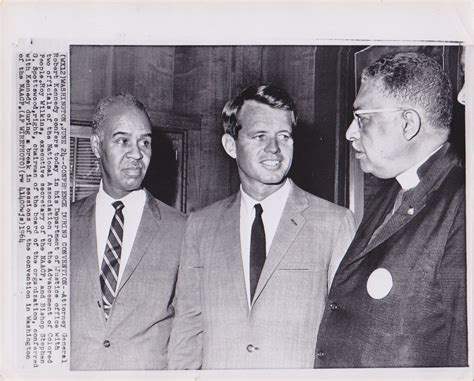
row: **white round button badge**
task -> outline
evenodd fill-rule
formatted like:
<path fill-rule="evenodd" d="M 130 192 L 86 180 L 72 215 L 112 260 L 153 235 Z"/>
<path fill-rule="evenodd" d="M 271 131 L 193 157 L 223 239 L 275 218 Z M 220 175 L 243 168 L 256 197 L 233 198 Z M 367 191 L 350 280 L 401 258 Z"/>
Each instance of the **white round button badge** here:
<path fill-rule="evenodd" d="M 369 295 L 374 299 L 381 299 L 387 296 L 391 290 L 393 286 L 393 279 L 390 273 L 387 269 L 383 268 L 378 268 L 372 272 L 368 279 L 367 284 L 367 290 Z"/>

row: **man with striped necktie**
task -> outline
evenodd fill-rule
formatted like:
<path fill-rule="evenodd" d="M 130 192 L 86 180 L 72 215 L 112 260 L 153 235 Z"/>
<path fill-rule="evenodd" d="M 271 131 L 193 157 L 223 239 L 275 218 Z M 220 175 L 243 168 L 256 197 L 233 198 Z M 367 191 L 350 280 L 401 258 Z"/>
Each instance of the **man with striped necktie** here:
<path fill-rule="evenodd" d="M 154 198 L 142 185 L 151 157 L 151 123 L 143 104 L 129 94 L 105 98 L 100 102 L 94 115 L 91 139 L 92 150 L 100 162 L 102 179 L 98 192 L 73 204 L 71 210 L 71 370 L 165 369 L 169 337 L 174 310 L 171 304 L 179 261 L 179 250 L 184 231 L 185 217 L 177 211 Z"/>

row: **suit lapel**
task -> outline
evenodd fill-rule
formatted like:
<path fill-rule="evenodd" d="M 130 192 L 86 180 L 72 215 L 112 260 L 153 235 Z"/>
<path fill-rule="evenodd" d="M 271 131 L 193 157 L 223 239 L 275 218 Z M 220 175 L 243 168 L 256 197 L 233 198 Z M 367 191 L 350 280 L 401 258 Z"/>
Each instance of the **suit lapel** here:
<path fill-rule="evenodd" d="M 292 188 L 289 195 L 268 254 L 257 285 L 252 305 L 256 303 L 260 295 L 279 264 L 290 247 L 305 223 L 305 219 L 301 212 L 308 207 L 308 200 L 302 191 L 292 183 Z"/>
<path fill-rule="evenodd" d="M 220 222 L 218 234 L 219 244 L 221 249 L 224 254 L 228 269 L 228 273 L 226 278 L 233 285 L 232 289 L 236 290 L 240 310 L 244 310 L 248 312 L 248 305 L 246 287 L 242 261 L 240 237 L 240 191 L 229 200 Z"/>
<path fill-rule="evenodd" d="M 146 194 L 146 200 L 137 233 L 133 244 L 132 249 L 123 274 L 117 293 L 117 295 L 127 282 L 139 263 L 153 239 L 159 230 L 159 222 L 161 218 L 158 207 L 153 197 L 149 192 L 145 190 Z"/>
<path fill-rule="evenodd" d="M 402 202 L 397 212 L 391 217 L 374 238 L 367 246 L 360 255 L 364 255 L 377 246 L 384 242 L 405 226 L 408 223 L 422 210 L 425 204 L 425 196 L 418 200 L 410 191 L 409 195 L 407 192 L 403 197 Z M 407 213 L 409 209 L 411 213 Z"/>
<path fill-rule="evenodd" d="M 384 220 L 387 214 L 391 209 L 397 194 L 401 188 L 396 181 L 394 181 L 386 186 L 377 194 L 373 197 L 371 206 L 365 214 L 362 221 L 350 246 L 339 267 L 340 269 L 347 264 L 353 263 L 366 254 L 369 242 L 374 233 Z"/>
<path fill-rule="evenodd" d="M 371 242 L 369 242 L 373 234 L 377 228 L 382 222 L 393 206 L 396 195 L 400 188 L 396 180 L 388 191 L 379 193 L 371 211 L 362 223 L 357 232 L 356 237 L 348 250 L 348 254 L 344 259 L 340 267 L 344 266 L 347 262 L 351 263 L 361 258 L 391 237 L 406 225 L 422 211 L 430 195 L 439 185 L 447 173 L 457 161 L 457 160 L 448 142 L 447 144 L 436 153 L 419 169 L 421 181 L 417 187 L 409 191 L 404 195 L 402 203 L 398 210 L 382 228 Z M 381 194 L 386 194 L 386 196 L 381 196 Z"/>
<path fill-rule="evenodd" d="M 97 194 L 96 192 L 85 200 L 79 212 L 80 218 L 84 223 L 79 224 L 78 229 L 80 229 L 78 236 L 81 244 L 81 260 L 84 264 L 89 278 L 89 282 L 93 285 L 94 295 L 98 301 L 102 301 L 102 297 L 99 279 L 98 251 L 97 246 L 95 212 L 95 203 Z"/>

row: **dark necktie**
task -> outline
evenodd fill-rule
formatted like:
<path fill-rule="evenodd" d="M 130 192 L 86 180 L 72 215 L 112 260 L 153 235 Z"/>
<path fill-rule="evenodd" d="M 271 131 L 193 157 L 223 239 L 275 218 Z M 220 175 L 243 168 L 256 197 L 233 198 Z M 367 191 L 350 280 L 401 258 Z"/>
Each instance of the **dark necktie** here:
<path fill-rule="evenodd" d="M 112 204 L 116 210 L 112 220 L 108 236 L 100 273 L 100 280 L 105 318 L 108 319 L 111 308 L 115 299 L 118 283 L 118 279 L 121 255 L 124 225 L 124 218 L 122 210 L 125 206 L 121 201 L 117 201 Z"/>
<path fill-rule="evenodd" d="M 250 247 L 250 297 L 252 302 L 258 282 L 266 257 L 266 246 L 264 226 L 263 224 L 262 217 L 263 210 L 261 204 L 255 204 L 255 218 L 252 225 Z"/>

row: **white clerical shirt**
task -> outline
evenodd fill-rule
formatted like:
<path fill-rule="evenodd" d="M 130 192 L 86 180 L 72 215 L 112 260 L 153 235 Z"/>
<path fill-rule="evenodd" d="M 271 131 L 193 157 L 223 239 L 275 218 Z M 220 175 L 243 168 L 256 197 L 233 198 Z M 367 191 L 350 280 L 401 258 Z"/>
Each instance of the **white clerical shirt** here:
<path fill-rule="evenodd" d="M 261 204 L 263 210 L 262 217 L 265 232 L 266 250 L 267 256 L 269 251 L 290 192 L 292 185 L 291 180 L 287 179 L 282 187 L 262 201 L 255 200 L 251 197 L 240 187 L 241 196 L 240 215 L 240 234 L 242 261 L 243 265 L 248 303 L 251 305 L 250 298 L 250 248 L 251 230 L 253 222 L 255 218 L 255 204 Z"/>
<path fill-rule="evenodd" d="M 442 145 L 436 149 L 427 156 L 424 159 L 408 169 L 396 177 L 396 179 L 404 191 L 414 188 L 419 184 L 420 180 L 417 172 L 420 167 L 433 155 L 440 149 L 441 149 Z"/>
<path fill-rule="evenodd" d="M 125 267 L 129 258 L 138 229 L 146 200 L 146 194 L 144 190 L 133 191 L 124 197 L 118 200 L 111 197 L 104 191 L 102 181 L 96 198 L 95 218 L 96 224 L 97 253 L 98 261 L 98 269 L 99 275 L 103 259 L 108 235 L 113 217 L 115 213 L 115 209 L 112 204 L 116 201 L 121 201 L 124 205 L 123 211 L 124 221 L 124 232 L 121 256 L 121 260 L 119 269 L 118 284 L 120 283 Z"/>

